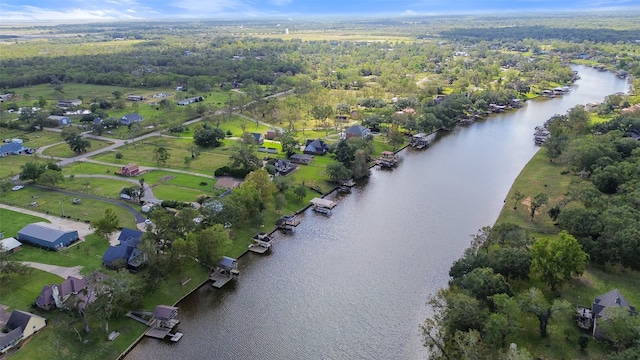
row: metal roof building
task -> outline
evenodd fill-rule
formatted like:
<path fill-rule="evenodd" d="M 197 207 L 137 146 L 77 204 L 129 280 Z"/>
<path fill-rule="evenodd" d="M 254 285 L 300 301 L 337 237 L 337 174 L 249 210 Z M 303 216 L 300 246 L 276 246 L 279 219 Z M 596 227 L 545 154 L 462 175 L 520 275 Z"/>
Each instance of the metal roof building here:
<path fill-rule="evenodd" d="M 36 246 L 51 250 L 59 250 L 78 240 L 79 236 L 77 230 L 74 230 L 51 224 L 42 222 L 28 224 L 18 232 L 18 240 L 29 243 Z"/>

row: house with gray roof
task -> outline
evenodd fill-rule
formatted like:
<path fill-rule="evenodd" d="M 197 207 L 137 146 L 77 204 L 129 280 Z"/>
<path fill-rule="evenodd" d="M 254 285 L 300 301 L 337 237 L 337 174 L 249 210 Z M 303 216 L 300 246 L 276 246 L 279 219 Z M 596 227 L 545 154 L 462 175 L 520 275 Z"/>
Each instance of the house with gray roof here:
<path fill-rule="evenodd" d="M 371 130 L 361 125 L 355 125 L 350 127 L 345 130 L 345 137 L 346 139 L 353 138 L 360 138 L 364 139 L 369 135 L 371 134 Z"/>
<path fill-rule="evenodd" d="M 303 152 L 304 154 L 313 155 L 324 155 L 328 152 L 329 148 L 329 144 L 328 146 L 322 139 L 318 139 L 314 140 L 307 140 L 307 142 Z"/>
<path fill-rule="evenodd" d="M 16 252 L 20 250 L 22 245 L 18 240 L 12 237 L 1 240 L 0 241 L 0 250 L 8 253 L 12 253 Z"/>
<path fill-rule="evenodd" d="M 18 310 L 13 310 L 4 328 L 9 332 L 5 334 L 0 334 L 0 353 L 4 353 L 24 339 L 25 339 L 34 334 L 46 326 L 46 319 L 40 316 L 30 313 Z"/>
<path fill-rule="evenodd" d="M 127 114 L 121 117 L 119 122 L 123 125 L 127 126 L 132 124 L 134 123 L 141 122 L 145 119 L 143 117 L 136 113 L 130 113 L 132 114 Z"/>
<path fill-rule="evenodd" d="M 48 116 L 47 119 L 54 121 L 60 126 L 67 125 L 71 124 L 71 120 L 68 116 L 64 116 L 50 115 L 52 116 Z"/>
<path fill-rule="evenodd" d="M 593 323 L 592 335 L 595 337 L 602 337 L 603 334 L 598 330 L 598 320 L 603 321 L 607 319 L 607 311 L 613 308 L 626 309 L 633 315 L 637 315 L 637 311 L 621 293 L 617 288 L 611 291 L 595 298 L 591 308 Z"/>
<path fill-rule="evenodd" d="M 28 224 L 18 232 L 18 240 L 22 242 L 26 242 L 32 245 L 51 250 L 60 250 L 78 240 L 79 239 L 78 231 L 59 226 L 43 222 Z"/>

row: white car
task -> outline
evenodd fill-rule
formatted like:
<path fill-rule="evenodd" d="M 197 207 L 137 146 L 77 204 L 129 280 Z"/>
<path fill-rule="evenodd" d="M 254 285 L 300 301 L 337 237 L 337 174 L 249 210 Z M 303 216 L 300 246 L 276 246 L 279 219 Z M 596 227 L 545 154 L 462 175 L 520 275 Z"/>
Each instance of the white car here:
<path fill-rule="evenodd" d="M 149 219 L 145 219 L 145 224 L 149 225 L 153 225 L 152 221 Z"/>
<path fill-rule="evenodd" d="M 21 185 L 17 185 L 13 187 L 12 186 L 12 191 L 16 191 L 20 190 L 24 188 L 25 187 Z"/>

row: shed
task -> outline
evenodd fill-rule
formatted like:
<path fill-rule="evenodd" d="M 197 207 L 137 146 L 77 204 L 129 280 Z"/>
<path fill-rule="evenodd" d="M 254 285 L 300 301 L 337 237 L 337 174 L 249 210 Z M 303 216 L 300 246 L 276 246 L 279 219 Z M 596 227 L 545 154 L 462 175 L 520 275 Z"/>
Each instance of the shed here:
<path fill-rule="evenodd" d="M 67 125 L 71 124 L 71 120 L 69 117 L 65 116 L 50 115 L 52 116 L 48 116 L 47 119 L 54 121 L 59 125 Z"/>
<path fill-rule="evenodd" d="M 18 232 L 18 239 L 22 242 L 27 242 L 33 245 L 52 250 L 59 250 L 80 239 L 77 230 L 68 229 L 64 227 L 42 222 L 28 224 Z"/>
<path fill-rule="evenodd" d="M 134 163 L 130 163 L 130 164 L 123 166 L 120 170 L 121 174 L 125 176 L 135 176 L 139 174 L 140 170 L 138 165 Z"/>
<path fill-rule="evenodd" d="M 18 240 L 12 237 L 8 238 L 7 238 L 0 241 L 0 248 L 6 252 L 9 253 L 14 253 L 20 250 L 22 245 Z"/>
<path fill-rule="evenodd" d="M 304 154 L 295 154 L 291 156 L 289 160 L 294 163 L 307 165 L 308 164 L 312 162 L 314 158 L 312 155 Z"/>

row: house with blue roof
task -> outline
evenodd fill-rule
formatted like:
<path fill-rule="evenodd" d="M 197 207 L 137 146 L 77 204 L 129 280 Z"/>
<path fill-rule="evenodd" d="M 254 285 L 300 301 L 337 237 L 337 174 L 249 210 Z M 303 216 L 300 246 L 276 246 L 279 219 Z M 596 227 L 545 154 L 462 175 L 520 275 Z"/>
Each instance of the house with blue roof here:
<path fill-rule="evenodd" d="M 60 126 L 67 125 L 71 124 L 71 120 L 68 116 L 64 116 L 50 115 L 52 116 L 48 116 L 47 119 L 54 121 Z"/>
<path fill-rule="evenodd" d="M 108 268 L 113 269 L 117 269 L 125 267 L 131 269 L 136 270 L 146 262 L 146 256 L 142 251 L 137 248 L 141 240 L 143 232 L 136 230 L 127 228 L 123 228 L 118 238 L 119 242 L 118 246 L 110 246 L 103 255 L 103 264 Z"/>
<path fill-rule="evenodd" d="M 324 155 L 328 152 L 329 148 L 329 145 L 325 143 L 322 139 L 317 139 L 315 140 L 307 140 L 303 153 L 305 154 L 312 155 Z"/>
<path fill-rule="evenodd" d="M 11 142 L 1 145 L 0 146 L 0 157 L 4 157 L 10 155 L 16 155 L 26 153 L 30 153 L 31 149 L 24 146 L 21 139 L 12 139 Z"/>
<path fill-rule="evenodd" d="M 136 113 L 130 113 L 132 114 L 127 114 L 121 117 L 120 122 L 123 125 L 127 126 L 132 124 L 134 123 L 141 122 L 145 119 L 143 117 Z"/>

